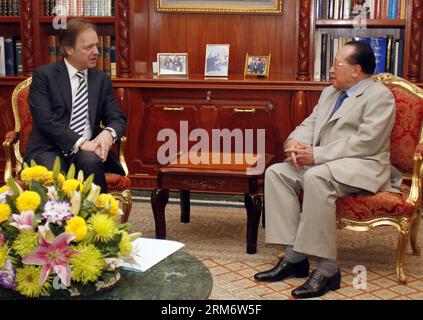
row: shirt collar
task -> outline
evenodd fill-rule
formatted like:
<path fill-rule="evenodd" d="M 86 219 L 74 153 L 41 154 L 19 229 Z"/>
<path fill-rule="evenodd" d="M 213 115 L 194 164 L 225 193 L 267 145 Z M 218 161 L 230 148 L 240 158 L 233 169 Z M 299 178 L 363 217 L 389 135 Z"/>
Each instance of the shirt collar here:
<path fill-rule="evenodd" d="M 76 76 L 76 74 L 79 70 L 77 69 L 72 65 L 68 62 L 66 58 L 64 58 L 64 61 L 67 68 L 68 73 L 71 79 L 75 76 Z M 88 69 L 82 70 L 83 74 L 84 72 L 85 77 L 87 77 L 87 73 Z"/>
<path fill-rule="evenodd" d="M 348 98 L 352 94 L 360 87 L 362 83 L 368 79 L 368 77 L 366 77 L 366 78 L 358 82 L 346 91 Z"/>

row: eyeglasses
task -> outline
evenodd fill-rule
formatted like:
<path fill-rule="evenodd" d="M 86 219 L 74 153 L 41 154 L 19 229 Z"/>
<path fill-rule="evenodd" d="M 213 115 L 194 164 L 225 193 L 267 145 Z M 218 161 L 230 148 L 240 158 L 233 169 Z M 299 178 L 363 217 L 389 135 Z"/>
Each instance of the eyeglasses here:
<path fill-rule="evenodd" d="M 332 65 L 332 67 L 341 67 L 347 65 L 352 65 L 351 63 L 345 62 L 334 62 Z"/>

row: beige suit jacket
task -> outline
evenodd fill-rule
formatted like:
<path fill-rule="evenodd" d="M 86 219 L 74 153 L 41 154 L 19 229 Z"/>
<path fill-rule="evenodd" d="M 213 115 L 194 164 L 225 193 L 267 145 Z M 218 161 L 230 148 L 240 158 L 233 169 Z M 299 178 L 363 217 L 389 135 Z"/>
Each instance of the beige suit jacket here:
<path fill-rule="evenodd" d="M 390 135 L 395 121 L 395 105 L 394 98 L 390 90 L 381 83 L 369 78 L 360 83 L 359 87 L 343 103 L 338 111 L 331 117 L 332 110 L 341 91 L 331 86 L 323 90 L 319 100 L 311 115 L 304 120 L 290 135 L 287 140 L 294 139 L 313 146 L 313 153 L 315 164 L 327 164 L 336 181 L 352 186 L 374 192 L 382 190 L 399 192 L 391 187 L 390 174 Z"/>

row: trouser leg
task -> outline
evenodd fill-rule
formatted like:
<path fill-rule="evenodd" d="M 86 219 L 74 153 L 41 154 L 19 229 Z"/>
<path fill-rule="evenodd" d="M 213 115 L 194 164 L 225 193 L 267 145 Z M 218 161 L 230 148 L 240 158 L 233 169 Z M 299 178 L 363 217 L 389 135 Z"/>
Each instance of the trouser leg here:
<path fill-rule="evenodd" d="M 294 244 L 294 250 L 306 254 L 328 259 L 336 260 L 337 256 L 336 231 L 336 199 L 348 194 L 360 191 L 360 189 L 337 182 L 332 175 L 328 166 L 324 164 L 312 167 L 305 171 L 303 178 L 303 188 L 304 192 L 303 203 L 303 208 L 299 225 Z"/>
<path fill-rule="evenodd" d="M 39 154 L 33 159 L 37 164 L 45 167 L 50 170 L 53 170 L 55 160 L 58 156 L 61 162 L 61 171 L 65 173 L 65 175 L 68 169 L 67 161 L 64 159 L 62 154 L 58 151 L 50 150 L 52 151 L 46 151 Z"/>
<path fill-rule="evenodd" d="M 107 186 L 105 176 L 106 169 L 105 165 L 95 153 L 81 150 L 73 156 L 71 160 L 75 165 L 77 171 L 81 169 L 84 173 L 85 178 L 89 176 L 90 174 L 94 174 L 94 183 L 101 187 L 102 194 L 107 192 Z"/>
<path fill-rule="evenodd" d="M 303 171 L 296 170 L 293 166 L 287 163 L 278 163 L 271 166 L 266 170 L 265 177 L 265 192 L 266 214 L 266 222 L 265 237 L 267 243 L 272 243 L 289 245 L 293 245 L 296 238 L 298 226 L 299 226 L 301 208 L 298 195 L 301 190 L 301 183 Z"/>

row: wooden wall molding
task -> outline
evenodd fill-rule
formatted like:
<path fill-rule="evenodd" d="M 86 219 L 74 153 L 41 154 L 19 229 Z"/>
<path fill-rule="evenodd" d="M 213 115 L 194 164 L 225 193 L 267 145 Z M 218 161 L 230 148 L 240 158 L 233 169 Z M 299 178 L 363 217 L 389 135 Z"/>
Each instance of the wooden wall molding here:
<path fill-rule="evenodd" d="M 23 71 L 26 76 L 30 76 L 35 66 L 34 57 L 34 36 L 33 13 L 33 1 L 29 0 L 21 0 L 21 19 L 22 29 L 21 33 L 22 45 L 22 55 Z"/>
<path fill-rule="evenodd" d="M 310 80 L 309 64 L 310 38 L 310 22 L 311 4 L 311 0 L 300 0 L 299 19 L 299 25 L 298 48 L 298 68 L 297 75 L 296 79 L 306 81 Z"/>
<path fill-rule="evenodd" d="M 129 18 L 130 17 L 129 10 L 129 0 L 120 0 L 116 1 L 117 5 L 116 15 L 117 15 L 116 27 L 116 31 L 118 35 L 117 39 L 116 44 L 117 55 L 119 58 L 117 62 L 117 74 L 121 77 L 127 77 L 131 76 L 130 57 L 130 48 L 129 27 L 130 23 Z"/>
<path fill-rule="evenodd" d="M 408 76 L 408 80 L 415 82 L 420 81 L 421 74 L 422 56 L 423 29 L 423 1 L 419 0 L 412 0 L 412 10 L 411 27 L 410 36 L 411 36 L 410 43 L 410 49 L 408 70 L 409 70 Z"/>

